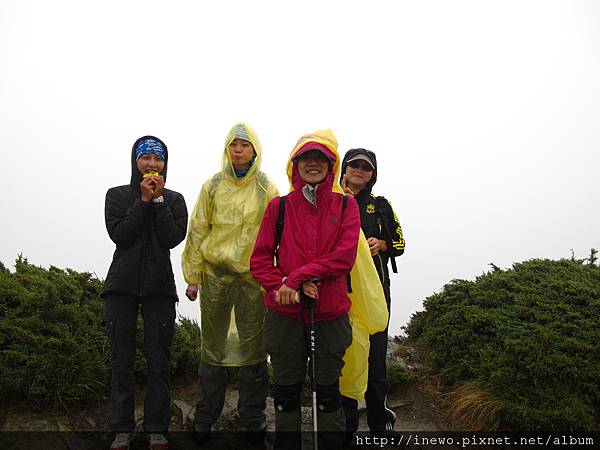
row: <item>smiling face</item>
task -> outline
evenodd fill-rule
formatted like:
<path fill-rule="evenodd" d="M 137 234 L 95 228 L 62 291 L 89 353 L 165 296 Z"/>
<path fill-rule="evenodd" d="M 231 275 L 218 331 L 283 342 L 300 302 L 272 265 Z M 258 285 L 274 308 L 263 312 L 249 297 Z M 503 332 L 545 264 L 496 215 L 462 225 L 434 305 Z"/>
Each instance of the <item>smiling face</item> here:
<path fill-rule="evenodd" d="M 165 164 L 163 160 L 159 156 L 155 154 L 142 154 L 136 162 L 138 170 L 143 174 L 151 172 L 158 172 L 160 175 L 163 172 Z"/>
<path fill-rule="evenodd" d="M 230 157 L 233 165 L 236 170 L 239 170 L 247 168 L 251 160 L 254 155 L 254 148 L 250 142 L 242 139 L 236 138 L 229 144 L 228 148 Z"/>
<path fill-rule="evenodd" d="M 304 182 L 313 186 L 322 182 L 327 175 L 330 165 L 330 161 L 328 157 L 319 150 L 309 150 L 301 155 L 298 159 L 298 171 Z"/>
<path fill-rule="evenodd" d="M 346 181 L 348 186 L 353 192 L 357 193 L 363 190 L 371 179 L 373 175 L 373 168 L 369 163 L 363 160 L 356 160 L 348 163 L 346 167 Z"/>

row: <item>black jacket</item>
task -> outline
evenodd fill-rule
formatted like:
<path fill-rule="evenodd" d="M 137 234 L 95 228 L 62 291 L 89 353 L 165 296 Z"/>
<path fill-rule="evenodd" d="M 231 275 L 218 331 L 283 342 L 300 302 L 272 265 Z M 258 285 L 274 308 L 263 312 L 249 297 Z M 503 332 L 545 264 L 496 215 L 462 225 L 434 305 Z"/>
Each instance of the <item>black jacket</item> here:
<path fill-rule="evenodd" d="M 347 161 L 358 154 L 364 154 L 374 163 L 374 169 L 372 177 L 367 185 L 355 198 L 359 206 L 360 213 L 361 227 L 366 238 L 375 237 L 381 240 L 385 240 L 388 248 L 385 252 L 381 252 L 373 258 L 380 280 L 384 286 L 389 286 L 389 279 L 388 262 L 391 258 L 404 254 L 405 242 L 399 221 L 388 200 L 381 196 L 375 197 L 372 193 L 372 189 L 377 179 L 377 163 L 375 154 L 368 150 L 359 148 L 349 150 L 343 158 L 341 170 L 342 178 L 346 171 Z"/>
<path fill-rule="evenodd" d="M 111 188 L 107 191 L 105 206 L 105 220 L 108 233 L 111 239 L 116 245 L 112 263 L 109 269 L 102 294 L 117 293 L 124 293 L 140 297 L 147 296 L 161 296 L 177 300 L 177 293 L 170 258 L 170 249 L 174 248 L 185 238 L 188 218 L 184 197 L 179 193 L 165 188 L 163 192 L 164 203 L 141 202 L 141 193 L 139 185 L 143 176 L 138 170 L 135 158 L 135 148 L 138 141 L 153 136 L 145 136 L 134 143 L 131 156 L 132 172 L 130 184 Z M 166 181 L 168 154 L 167 147 L 165 146 L 165 166 L 163 174 Z"/>

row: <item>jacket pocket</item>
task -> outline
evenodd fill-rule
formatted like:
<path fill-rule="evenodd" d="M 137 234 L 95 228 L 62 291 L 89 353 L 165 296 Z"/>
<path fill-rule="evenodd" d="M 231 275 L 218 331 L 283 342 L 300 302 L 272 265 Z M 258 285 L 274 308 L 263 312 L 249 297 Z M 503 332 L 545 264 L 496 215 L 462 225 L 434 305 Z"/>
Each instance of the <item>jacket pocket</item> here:
<path fill-rule="evenodd" d="M 174 321 L 170 320 L 160 322 L 159 341 L 162 348 L 169 348 L 171 344 L 174 334 Z"/>

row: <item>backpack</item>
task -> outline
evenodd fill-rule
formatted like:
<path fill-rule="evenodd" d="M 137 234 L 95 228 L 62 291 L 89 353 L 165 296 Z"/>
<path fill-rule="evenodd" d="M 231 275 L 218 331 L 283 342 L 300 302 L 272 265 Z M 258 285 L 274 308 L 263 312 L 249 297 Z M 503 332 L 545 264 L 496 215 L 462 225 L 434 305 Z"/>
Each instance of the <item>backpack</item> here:
<path fill-rule="evenodd" d="M 274 254 L 276 267 L 280 267 L 279 260 L 279 246 L 281 239 L 283 229 L 284 225 L 284 220 L 285 208 L 286 196 L 280 196 L 279 199 L 279 207 L 278 216 L 276 224 L 275 243 L 275 250 Z M 352 293 L 350 273 L 347 273 L 346 276 L 348 293 Z M 342 212 L 346 209 L 347 203 L 347 196 L 343 195 Z"/>

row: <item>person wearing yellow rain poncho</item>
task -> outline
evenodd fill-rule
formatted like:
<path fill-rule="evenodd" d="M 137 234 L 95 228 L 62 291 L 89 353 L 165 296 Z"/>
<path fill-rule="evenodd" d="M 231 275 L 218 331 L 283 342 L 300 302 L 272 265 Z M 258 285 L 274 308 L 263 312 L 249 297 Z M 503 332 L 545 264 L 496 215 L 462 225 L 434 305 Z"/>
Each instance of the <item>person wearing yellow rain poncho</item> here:
<path fill-rule="evenodd" d="M 249 259 L 266 206 L 278 193 L 277 188 L 260 169 L 262 154 L 260 143 L 255 132 L 247 123 L 237 123 L 227 134 L 222 160 L 222 170 L 204 183 L 191 216 L 185 248 L 182 257 L 182 266 L 185 280 L 188 284 L 186 295 L 193 302 L 200 293 L 201 327 L 202 332 L 198 395 L 193 430 L 194 439 L 200 444 L 210 441 L 212 427 L 223 409 L 227 377 L 226 366 L 240 367 L 238 412 L 246 422 L 252 437 L 260 437 L 265 431 L 265 409 L 268 381 L 265 350 L 262 342 L 265 314 L 261 289 L 249 272 Z"/>
<path fill-rule="evenodd" d="M 278 264 L 274 265 L 276 233 L 281 200 L 276 198 L 267 207 L 251 259 L 251 273 L 265 289 L 265 303 L 268 309 L 265 333 L 265 346 L 270 354 L 275 384 L 275 412 L 276 432 L 275 449 L 300 449 L 300 395 L 307 368 L 308 348 L 308 311 L 298 300 L 298 290 L 303 289 L 306 295 L 315 299 L 315 361 L 319 448 L 340 448 L 344 435 L 345 423 L 340 394 L 361 398 L 367 387 L 366 370 L 369 348 L 369 333 L 385 329 L 388 316 L 384 297 L 366 241 L 360 230 L 360 219 L 356 202 L 351 196 L 345 201 L 338 181 L 340 160 L 337 150 L 337 141 L 331 130 L 319 130 L 301 138 L 291 152 L 287 173 L 291 184 L 290 194 L 286 196 L 284 220 L 278 251 Z M 346 274 L 352 270 L 352 306 L 348 295 Z"/>

